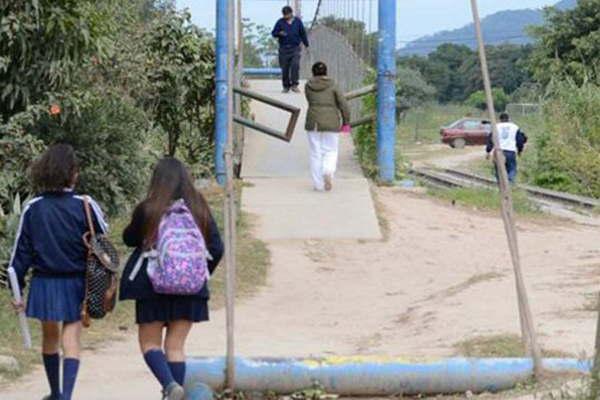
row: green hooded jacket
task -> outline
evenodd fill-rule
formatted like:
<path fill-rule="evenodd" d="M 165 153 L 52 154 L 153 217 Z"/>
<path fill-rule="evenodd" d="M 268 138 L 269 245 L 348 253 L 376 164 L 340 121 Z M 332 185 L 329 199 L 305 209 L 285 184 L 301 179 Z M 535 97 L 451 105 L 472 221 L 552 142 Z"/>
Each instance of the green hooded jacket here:
<path fill-rule="evenodd" d="M 310 79 L 307 83 L 305 89 L 305 94 L 309 105 L 306 118 L 305 130 L 309 131 L 330 132 L 339 132 L 343 125 L 349 124 L 350 120 L 350 110 L 347 102 L 344 96 L 340 91 L 333 79 L 326 76 L 318 76 Z"/>

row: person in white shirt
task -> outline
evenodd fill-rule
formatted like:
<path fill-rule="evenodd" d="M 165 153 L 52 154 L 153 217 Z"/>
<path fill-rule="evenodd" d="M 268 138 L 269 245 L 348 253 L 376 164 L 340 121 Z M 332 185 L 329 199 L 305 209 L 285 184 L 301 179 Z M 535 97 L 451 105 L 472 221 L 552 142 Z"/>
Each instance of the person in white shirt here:
<path fill-rule="evenodd" d="M 500 149 L 503 151 L 505 158 L 505 164 L 510 184 L 511 183 L 515 183 L 517 174 L 517 155 L 520 156 L 523 151 L 528 139 L 524 132 L 514 123 L 510 121 L 510 116 L 506 113 L 502 113 L 500 116 L 500 123 L 497 124 L 498 137 Z M 486 150 L 487 156 L 485 157 L 489 159 L 494 148 L 493 136 L 491 132 L 488 136 Z M 498 176 L 496 167 L 496 175 Z"/>

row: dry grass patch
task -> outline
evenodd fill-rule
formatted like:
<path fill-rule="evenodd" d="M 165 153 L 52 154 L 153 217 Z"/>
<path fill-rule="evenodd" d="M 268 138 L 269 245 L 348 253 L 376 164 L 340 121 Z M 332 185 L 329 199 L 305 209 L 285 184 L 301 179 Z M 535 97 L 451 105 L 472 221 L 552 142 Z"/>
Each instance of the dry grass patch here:
<path fill-rule="evenodd" d="M 454 345 L 457 355 L 476 358 L 502 358 L 523 357 L 527 356 L 526 351 L 520 336 L 513 334 L 500 334 L 488 336 L 478 336 L 458 343 Z M 557 358 L 566 358 L 573 357 L 573 355 L 559 350 L 546 349 L 542 349 L 542 353 L 543 357 Z"/>

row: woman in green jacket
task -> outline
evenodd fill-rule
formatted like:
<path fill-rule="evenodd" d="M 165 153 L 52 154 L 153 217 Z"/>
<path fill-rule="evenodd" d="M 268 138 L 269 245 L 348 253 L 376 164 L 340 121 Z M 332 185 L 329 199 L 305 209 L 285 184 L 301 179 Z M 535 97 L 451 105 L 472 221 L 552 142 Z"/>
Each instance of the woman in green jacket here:
<path fill-rule="evenodd" d="M 331 191 L 333 183 L 333 179 L 337 164 L 338 154 L 339 133 L 350 134 L 350 111 L 346 99 L 337 86 L 334 80 L 327 76 L 327 66 L 322 62 L 316 62 L 312 68 L 313 77 L 306 83 L 305 94 L 309 105 L 307 113 L 305 128 L 308 134 L 310 150 L 310 165 L 312 178 L 315 190 L 320 191 Z"/>

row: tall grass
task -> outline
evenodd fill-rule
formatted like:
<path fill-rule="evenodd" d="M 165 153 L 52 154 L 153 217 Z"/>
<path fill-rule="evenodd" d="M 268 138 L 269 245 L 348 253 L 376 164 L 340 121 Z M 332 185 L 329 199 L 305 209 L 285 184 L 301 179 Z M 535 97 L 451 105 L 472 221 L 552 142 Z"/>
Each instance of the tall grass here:
<path fill-rule="evenodd" d="M 541 132 L 533 138 L 534 154 L 527 161 L 525 170 L 527 179 L 533 184 L 559 190 L 582 194 L 600 198 L 600 86 L 594 82 L 587 82 L 580 86 L 570 82 L 561 82 L 552 85 L 549 90 L 549 99 L 545 104 L 543 110 L 544 119 Z"/>

